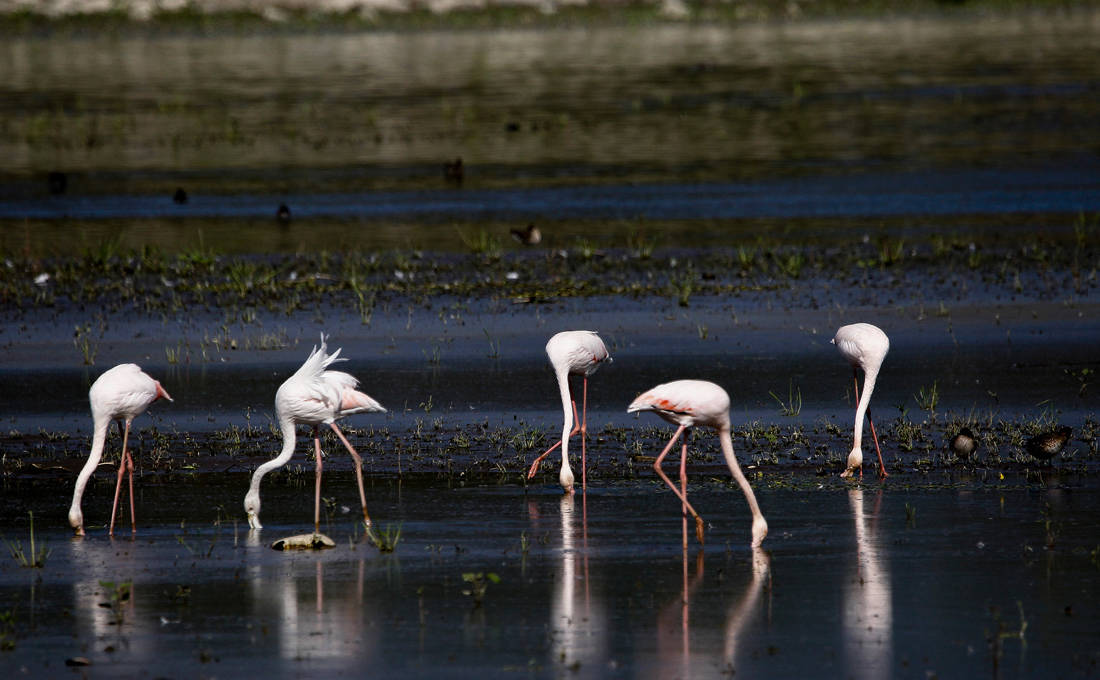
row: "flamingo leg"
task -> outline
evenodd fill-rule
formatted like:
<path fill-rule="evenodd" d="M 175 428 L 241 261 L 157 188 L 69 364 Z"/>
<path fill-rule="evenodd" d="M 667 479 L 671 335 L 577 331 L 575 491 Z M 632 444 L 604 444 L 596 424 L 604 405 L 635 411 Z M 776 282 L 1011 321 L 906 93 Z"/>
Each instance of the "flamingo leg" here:
<path fill-rule="evenodd" d="M 133 472 L 134 466 L 131 454 L 126 445 L 126 441 L 128 437 L 124 437 L 124 454 L 126 459 L 126 463 L 128 475 L 129 491 L 129 495 L 131 510 L 131 522 L 132 534 L 136 534 L 136 520 L 135 501 L 133 483 Z M 130 422 L 127 422 L 126 430 L 127 434 L 130 426 Z"/>
<path fill-rule="evenodd" d="M 687 431 L 681 439 L 682 445 L 680 467 L 680 483 L 682 495 L 686 498 L 686 481 Z M 682 506 L 683 524 L 682 545 L 684 556 L 685 608 L 686 606 L 687 561 L 686 563 L 688 542 L 687 535 L 687 507 L 685 502 Z"/>
<path fill-rule="evenodd" d="M 371 523 L 367 509 L 365 498 L 365 493 L 362 472 L 362 460 L 360 456 L 348 441 L 335 423 L 329 425 L 352 456 L 355 464 L 359 492 L 363 513 L 365 526 L 370 527 Z"/>
<path fill-rule="evenodd" d="M 542 454 L 537 457 L 530 467 L 527 478 L 532 479 L 537 472 L 541 461 L 556 449 L 562 445 L 562 441 L 558 441 Z M 568 436 L 571 437 L 581 430 L 578 422 L 575 401 L 572 402 L 574 417 L 574 427 L 571 431 Z"/>
<path fill-rule="evenodd" d="M 869 407 L 867 410 L 868 423 L 869 422 L 876 450 L 880 464 L 880 471 L 883 478 L 887 477 L 888 475 L 885 469 L 874 424 L 871 415 Z"/>
<path fill-rule="evenodd" d="M 581 434 L 582 454 L 582 494 L 586 489 L 586 440 L 587 436 L 586 415 L 587 391 L 587 376 L 583 376 L 582 413 L 580 429 Z M 575 412 L 575 401 L 573 405 Z"/>
<path fill-rule="evenodd" d="M 681 425 L 671 439 L 654 463 L 654 469 L 660 477 L 672 490 L 680 499 L 683 505 L 692 515 L 695 519 L 697 540 L 703 545 L 703 532 L 704 528 L 702 519 L 687 500 L 686 493 L 681 493 L 663 471 L 661 468 L 661 464 L 675 443 L 678 437 L 687 429 L 687 425 Z"/>
<path fill-rule="evenodd" d="M 322 457 L 319 428 L 315 425 L 313 429 L 315 448 L 316 469 L 315 490 L 315 534 L 319 534 L 320 501 L 322 466 Z"/>
<path fill-rule="evenodd" d="M 123 439 L 123 447 L 120 459 L 115 492 L 109 528 L 109 536 L 113 536 L 113 532 L 123 477 L 126 469 L 126 458 L 127 438 L 129 427 L 129 420 L 124 430 L 122 421 L 119 421 L 119 429 Z"/>

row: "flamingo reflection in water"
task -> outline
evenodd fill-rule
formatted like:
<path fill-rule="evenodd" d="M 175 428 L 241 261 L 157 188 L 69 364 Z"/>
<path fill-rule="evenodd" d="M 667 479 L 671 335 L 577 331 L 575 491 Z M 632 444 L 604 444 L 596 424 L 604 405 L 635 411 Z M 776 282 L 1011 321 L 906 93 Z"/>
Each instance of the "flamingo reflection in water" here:
<path fill-rule="evenodd" d="M 367 559 L 333 562 L 318 558 L 295 560 L 289 565 L 281 563 L 253 564 L 247 570 L 249 608 L 269 622 L 272 638 L 277 644 L 276 654 L 285 661 L 299 663 L 308 658 L 314 668 L 339 675 L 360 674 L 364 664 L 378 654 L 380 648 L 378 628 L 370 624 L 372 609 L 365 591 Z M 251 549 L 269 549 L 256 532 L 248 532 L 243 539 Z M 327 598 L 325 569 L 330 569 Z M 257 637 L 256 644 L 271 644 Z"/>
<path fill-rule="evenodd" d="M 553 659 L 571 669 L 576 669 L 574 677 L 602 677 L 604 669 L 602 662 L 607 657 L 606 638 L 607 623 L 602 601 L 592 591 L 588 565 L 587 520 L 583 496 L 579 532 L 575 507 L 575 495 L 563 495 L 560 500 L 561 541 L 561 558 L 560 571 L 555 582 L 551 612 L 551 629 L 553 633 Z"/>
<path fill-rule="evenodd" d="M 860 488 L 849 489 L 849 501 L 854 521 L 858 575 L 848 581 L 844 595 L 843 626 L 847 665 L 854 677 L 867 680 L 892 677 L 892 594 L 889 570 L 883 555 L 877 524 L 882 495 L 880 490 L 876 496 L 870 524 L 864 506 L 864 491 Z"/>
<path fill-rule="evenodd" d="M 692 658 L 691 604 L 703 581 L 704 573 L 704 553 L 700 549 L 695 557 L 694 576 L 690 572 L 688 550 L 682 550 L 682 591 L 679 597 L 664 607 L 658 615 L 657 628 L 658 678 L 712 677 L 717 671 L 727 676 L 737 672 L 737 656 L 738 648 L 750 622 L 758 612 L 760 598 L 770 584 L 770 557 L 762 548 L 753 548 L 751 552 L 751 578 L 739 595 L 732 600 L 727 610 L 722 635 L 720 657 L 714 651 L 718 645 L 704 644 L 705 651 Z M 683 528 L 683 542 L 687 543 L 688 525 L 685 517 Z"/>

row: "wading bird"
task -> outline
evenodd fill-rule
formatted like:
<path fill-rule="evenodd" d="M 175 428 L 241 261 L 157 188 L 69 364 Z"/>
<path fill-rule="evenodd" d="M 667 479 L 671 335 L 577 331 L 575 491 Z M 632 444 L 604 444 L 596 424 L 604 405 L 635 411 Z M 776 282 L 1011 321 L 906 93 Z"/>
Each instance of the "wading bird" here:
<path fill-rule="evenodd" d="M 871 397 L 880 368 L 889 349 L 889 341 L 885 333 L 876 326 L 865 323 L 857 323 L 840 327 L 832 341 L 852 366 L 855 385 L 855 394 L 858 402 L 855 418 L 853 447 L 848 457 L 846 470 L 841 474 L 842 478 L 852 476 L 857 467 L 861 478 L 863 458 L 861 446 L 864 413 L 867 417 L 880 463 L 880 472 L 883 479 L 887 476 L 869 407 Z M 859 391 L 858 369 L 862 369 L 864 373 L 864 386 L 862 398 Z"/>
<path fill-rule="evenodd" d="M 320 346 L 314 348 L 302 366 L 279 387 L 275 398 L 276 413 L 283 438 L 283 447 L 280 455 L 256 468 L 244 501 L 244 506 L 251 529 L 262 529 L 259 519 L 260 504 L 259 484 L 265 474 L 286 464 L 293 455 L 296 441 L 296 425 L 300 424 L 312 426 L 316 467 L 315 494 L 315 534 L 319 534 L 321 476 L 322 472 L 322 455 L 320 445 L 320 424 L 329 425 L 350 453 L 354 461 L 365 524 L 370 527 L 370 519 L 366 507 L 361 458 L 334 422 L 348 415 L 365 412 L 386 412 L 379 403 L 364 393 L 356 390 L 359 381 L 348 373 L 326 370 L 333 362 L 347 360 L 339 358 L 340 349 L 331 355 L 327 353 L 326 338 L 322 333 Z"/>
<path fill-rule="evenodd" d="M 161 397 L 173 401 L 160 383 L 142 371 L 138 365 L 132 364 L 119 364 L 105 372 L 94 382 L 89 391 L 89 398 L 94 424 L 92 448 L 88 459 L 78 476 L 68 517 L 76 535 L 84 535 L 81 501 L 86 484 L 97 467 L 102 456 L 109 427 L 112 421 L 117 420 L 123 440 L 109 530 L 112 535 L 124 472 L 129 471 L 129 488 L 132 532 L 136 532 L 136 515 L 134 507 L 133 480 L 133 463 L 128 448 L 128 436 L 133 418 L 146 410 L 149 405 Z"/>
<path fill-rule="evenodd" d="M 613 361 L 606 347 L 596 333 L 591 331 L 566 331 L 555 334 L 547 343 L 546 351 L 556 375 L 563 405 L 564 421 L 562 439 L 533 461 L 528 473 L 529 479 L 534 477 L 542 460 L 560 445 L 562 452 L 562 463 L 558 480 L 566 493 L 573 493 L 574 477 L 568 461 L 568 440 L 574 433 L 581 432 L 582 454 L 582 489 L 586 489 L 586 420 L 587 380 L 603 363 Z M 583 377 L 582 411 L 579 425 L 574 424 L 577 419 L 577 411 L 569 381 L 569 375 L 579 375 Z"/>
<path fill-rule="evenodd" d="M 732 446 L 729 412 L 730 400 L 724 389 L 711 382 L 695 380 L 680 380 L 657 386 L 637 397 L 628 407 L 627 412 L 652 411 L 668 422 L 680 425 L 654 463 L 654 470 L 681 500 L 685 511 L 695 518 L 697 540 L 703 544 L 703 521 L 686 498 L 687 429 L 694 426 L 710 427 L 717 430 L 721 449 L 732 476 L 741 487 L 753 517 L 751 546 L 758 547 L 767 535 L 768 527 L 750 485 L 738 465 Z M 677 440 L 683 436 L 680 466 L 680 479 L 683 492 L 677 488 L 661 469 L 661 464 Z"/>
<path fill-rule="evenodd" d="M 1067 426 L 1060 426 L 1054 430 L 1038 434 L 1028 439 L 1025 444 L 1027 451 L 1036 458 L 1042 460 L 1048 460 L 1060 453 L 1068 441 L 1072 433 L 1072 429 Z"/>
<path fill-rule="evenodd" d="M 974 452 L 977 446 L 977 440 L 970 428 L 963 426 L 952 439 L 950 445 L 953 452 L 961 459 L 969 458 Z"/>

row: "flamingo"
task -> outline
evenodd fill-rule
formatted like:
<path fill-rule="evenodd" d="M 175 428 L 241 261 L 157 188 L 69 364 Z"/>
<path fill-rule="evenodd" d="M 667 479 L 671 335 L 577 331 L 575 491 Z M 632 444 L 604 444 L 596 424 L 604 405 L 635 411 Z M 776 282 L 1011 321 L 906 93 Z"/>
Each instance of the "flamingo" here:
<path fill-rule="evenodd" d="M 560 484 L 568 495 L 573 493 L 574 477 L 568 461 L 568 439 L 579 431 L 581 435 L 582 451 L 582 489 L 586 489 L 586 440 L 587 430 L 586 421 L 587 379 L 605 362 L 611 362 L 612 358 L 600 337 L 593 331 L 582 330 L 560 332 L 551 337 L 546 346 L 546 351 L 556 375 L 563 405 L 564 421 L 562 439 L 533 461 L 528 473 L 528 479 L 534 477 L 542 460 L 560 445 L 562 452 L 562 463 L 559 475 Z M 576 405 L 568 379 L 570 374 L 583 376 L 582 413 L 579 426 L 573 425 L 577 419 Z"/>
<path fill-rule="evenodd" d="M 740 469 L 733 451 L 729 415 L 730 399 L 725 390 L 712 382 L 695 380 L 680 380 L 656 386 L 637 397 L 628 407 L 627 412 L 652 411 L 667 421 L 680 426 L 654 463 L 654 470 L 682 501 L 684 509 L 695 518 L 697 540 L 703 544 L 703 521 L 686 498 L 686 483 L 687 429 L 693 426 L 703 426 L 716 429 L 723 454 L 732 475 L 742 489 L 753 517 L 752 528 L 752 547 L 759 547 L 767 534 L 768 528 L 750 485 Z M 662 471 L 661 465 L 677 439 L 683 435 L 680 470 L 682 493 Z"/>
<path fill-rule="evenodd" d="M 98 377 L 89 390 L 89 398 L 94 424 L 93 442 L 89 457 L 78 476 L 75 486 L 72 503 L 68 515 L 69 522 L 79 537 L 85 535 L 81 507 L 82 496 L 88 481 L 101 460 L 109 427 L 112 421 L 118 420 L 123 440 L 109 531 L 112 536 L 124 472 L 129 471 L 129 485 L 132 532 L 136 532 L 136 515 L 134 507 L 133 482 L 133 463 L 127 445 L 132 420 L 159 398 L 173 400 L 157 380 L 142 371 L 138 365 L 130 363 L 115 366 Z"/>
<path fill-rule="evenodd" d="M 863 323 L 857 323 L 840 327 L 831 341 L 852 366 L 856 397 L 858 401 L 855 418 L 853 447 L 847 459 L 847 468 L 840 476 L 849 478 L 858 467 L 861 479 L 863 457 L 861 446 L 863 418 L 865 413 L 869 422 L 880 465 L 880 473 L 883 478 L 887 476 L 875 430 L 869 409 L 869 404 L 879 370 L 889 349 L 889 339 L 883 331 L 874 325 Z M 860 396 L 857 368 L 864 371 L 864 388 L 862 398 Z"/>
<path fill-rule="evenodd" d="M 312 426 L 316 467 L 315 494 L 315 535 L 319 535 L 321 473 L 322 469 L 322 455 L 320 447 L 320 424 L 328 425 L 348 450 L 354 460 L 365 525 L 369 527 L 371 523 L 366 507 L 361 458 L 334 422 L 348 415 L 365 412 L 385 412 L 384 408 L 371 397 L 357 390 L 358 379 L 347 373 L 325 369 L 334 362 L 347 360 L 339 357 L 340 349 L 331 355 L 327 353 L 326 337 L 322 333 L 320 347 L 315 346 L 302 366 L 278 388 L 275 401 L 276 412 L 283 438 L 283 445 L 280 455 L 255 469 L 244 503 L 250 529 L 262 529 L 259 519 L 260 505 L 259 484 L 265 474 L 286 464 L 293 455 L 296 441 L 295 425 L 302 424 Z"/>

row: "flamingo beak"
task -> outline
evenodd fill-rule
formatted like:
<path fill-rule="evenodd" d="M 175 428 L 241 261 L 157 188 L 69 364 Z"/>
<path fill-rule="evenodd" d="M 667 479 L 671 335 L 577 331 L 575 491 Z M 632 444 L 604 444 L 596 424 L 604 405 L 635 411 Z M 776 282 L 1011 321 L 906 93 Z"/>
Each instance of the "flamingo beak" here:
<path fill-rule="evenodd" d="M 156 389 L 156 396 L 154 400 L 163 398 L 171 402 L 174 401 L 171 397 L 161 385 L 159 381 L 155 381 Z"/>
<path fill-rule="evenodd" d="M 247 517 L 250 529 L 257 530 L 262 529 L 260 522 L 256 513 L 248 513 Z"/>

